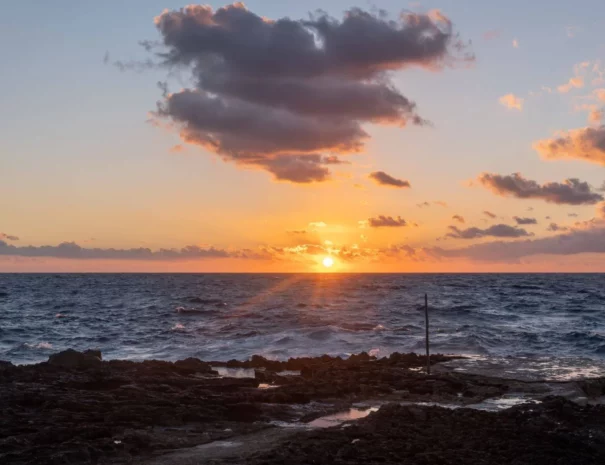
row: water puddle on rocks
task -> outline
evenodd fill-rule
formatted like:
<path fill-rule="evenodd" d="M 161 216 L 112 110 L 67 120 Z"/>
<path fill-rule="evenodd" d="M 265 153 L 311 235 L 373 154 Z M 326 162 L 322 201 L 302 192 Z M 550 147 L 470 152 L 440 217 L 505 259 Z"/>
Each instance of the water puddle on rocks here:
<path fill-rule="evenodd" d="M 212 369 L 218 372 L 219 375 L 223 377 L 238 378 L 255 378 L 255 368 L 241 368 L 219 367 L 214 366 Z M 301 372 L 294 370 L 283 370 L 285 371 L 275 372 L 276 375 L 281 376 L 300 376 Z M 266 371 L 262 369 L 258 369 L 258 371 Z"/>
<path fill-rule="evenodd" d="M 538 404 L 540 401 L 527 397 L 523 394 L 508 394 L 502 397 L 487 399 L 478 403 L 465 405 L 450 403 L 450 404 L 434 402 L 399 402 L 400 405 L 410 406 L 431 407 L 438 407 L 452 409 L 467 408 L 491 412 L 496 412 L 527 403 L 533 403 Z M 375 404 L 370 406 L 362 406 L 354 407 L 344 411 L 320 417 L 308 423 L 271 422 L 276 426 L 284 427 L 325 428 L 334 427 L 346 422 L 358 420 L 367 417 L 370 413 L 378 411 L 381 405 Z"/>
<path fill-rule="evenodd" d="M 529 403 L 538 404 L 542 401 L 526 397 L 521 394 L 517 395 L 511 394 L 496 398 L 487 399 L 479 403 L 469 405 L 466 407 L 479 410 L 495 412 L 513 407 L 519 405 Z"/>
<path fill-rule="evenodd" d="M 273 385 L 266 383 L 261 383 L 258 385 L 258 389 L 265 390 L 277 388 L 280 386 L 276 385 Z"/>
<path fill-rule="evenodd" d="M 235 378 L 255 378 L 255 370 L 251 368 L 239 368 L 217 367 L 213 367 L 214 370 L 218 372 L 220 376 L 224 377 Z"/>
<path fill-rule="evenodd" d="M 307 426 L 311 428 L 326 428 L 339 425 L 344 422 L 349 421 L 356 420 L 367 417 L 370 413 L 375 412 L 380 408 L 378 407 L 370 407 L 365 409 L 359 408 L 352 408 L 346 411 L 320 417 L 308 423 Z"/>

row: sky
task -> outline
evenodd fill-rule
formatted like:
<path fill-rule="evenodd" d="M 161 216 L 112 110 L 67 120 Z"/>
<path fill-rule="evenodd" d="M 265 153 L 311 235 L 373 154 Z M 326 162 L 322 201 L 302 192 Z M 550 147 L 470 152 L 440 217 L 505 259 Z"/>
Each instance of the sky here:
<path fill-rule="evenodd" d="M 601 0 L 488 2 L 477 0 L 442 0 L 414 2 L 282 2 L 263 0 L 232 4 L 216 2 L 194 5 L 168 0 L 131 0 L 126 6 L 111 2 L 58 0 L 54 2 L 9 2 L 0 21 L 0 50 L 5 62 L 0 82 L 0 272 L 122 271 L 127 272 L 458 272 L 605 271 L 605 37 L 605 4 Z"/>

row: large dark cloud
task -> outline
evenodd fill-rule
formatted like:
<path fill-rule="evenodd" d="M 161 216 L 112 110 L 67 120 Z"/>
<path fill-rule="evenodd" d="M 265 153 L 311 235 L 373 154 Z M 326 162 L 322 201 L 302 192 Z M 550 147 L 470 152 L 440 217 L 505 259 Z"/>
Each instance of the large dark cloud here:
<path fill-rule="evenodd" d="M 423 14 L 405 13 L 394 19 L 356 9 L 349 10 L 341 21 L 321 13 L 306 20 L 279 19 L 274 21 L 259 16 L 238 3 L 214 10 L 210 6 L 192 5 L 177 11 L 165 11 L 155 20 L 162 39 L 162 50 L 156 52 L 164 64 L 186 68 L 193 72 L 195 88 L 169 94 L 158 105 L 158 115 L 176 122 L 186 142 L 199 145 L 221 156 L 224 160 L 269 171 L 277 179 L 298 182 L 324 181 L 330 177 L 329 168 L 334 155 L 360 152 L 368 136 L 361 126 L 367 122 L 403 126 L 409 123 L 422 125 L 426 122 L 416 113 L 416 104 L 395 89 L 387 72 L 414 65 L 432 69 L 440 69 L 457 61 L 473 59 L 454 32 L 450 20 L 438 12 Z"/>
<path fill-rule="evenodd" d="M 202 248 L 192 245 L 179 249 L 161 249 L 154 251 L 148 248 L 115 249 L 91 248 L 84 248 L 73 242 L 64 242 L 56 246 L 47 245 L 39 246 L 19 246 L 10 245 L 4 241 L 0 240 L 0 255 L 32 257 L 50 257 L 72 259 L 153 260 L 176 260 L 210 258 L 226 258 L 232 256 L 236 257 L 242 255 L 213 247 L 207 248 Z"/>
<path fill-rule="evenodd" d="M 588 127 L 569 131 L 551 139 L 540 140 L 534 144 L 534 148 L 546 159 L 578 159 L 602 165 L 605 165 L 605 125 L 595 127 Z"/>
<path fill-rule="evenodd" d="M 411 186 L 409 182 L 410 181 L 398 179 L 388 174 L 383 171 L 377 171 L 369 174 L 368 177 L 378 184 L 381 185 L 398 188 L 410 188 Z"/>
<path fill-rule="evenodd" d="M 395 218 L 390 216 L 379 215 L 381 216 L 369 218 L 367 221 L 369 226 L 377 228 L 378 227 L 404 227 L 408 225 L 407 221 L 399 216 Z"/>
<path fill-rule="evenodd" d="M 518 225 L 532 225 L 537 224 L 537 220 L 535 218 L 525 217 L 521 217 L 515 216 L 513 218 Z"/>
<path fill-rule="evenodd" d="M 534 235 L 521 228 L 514 227 L 504 224 L 496 224 L 484 229 L 473 227 L 465 229 L 461 229 L 455 226 L 449 226 L 450 233 L 445 236 L 449 237 L 463 239 L 473 239 L 485 237 L 505 237 L 514 238 Z"/>
<path fill-rule="evenodd" d="M 605 227 L 595 227 L 588 229 L 576 230 L 566 233 L 543 238 L 529 239 L 518 241 L 498 241 L 472 245 L 467 247 L 447 250 L 438 248 L 432 250 L 433 254 L 439 257 L 460 258 L 466 258 L 483 261 L 517 261 L 524 257 L 546 254 L 547 255 L 572 255 L 584 253 L 605 253 Z"/>
<path fill-rule="evenodd" d="M 519 173 L 515 173 L 511 175 L 502 175 L 490 173 L 482 173 L 478 178 L 479 182 L 494 193 L 501 196 L 506 196 L 524 199 L 541 199 L 551 203 L 576 205 L 587 204 L 594 204 L 604 199 L 602 195 L 592 190 L 590 185 L 575 178 L 567 179 L 562 183 L 554 182 L 550 182 L 540 185 L 536 181 L 525 178 Z"/>

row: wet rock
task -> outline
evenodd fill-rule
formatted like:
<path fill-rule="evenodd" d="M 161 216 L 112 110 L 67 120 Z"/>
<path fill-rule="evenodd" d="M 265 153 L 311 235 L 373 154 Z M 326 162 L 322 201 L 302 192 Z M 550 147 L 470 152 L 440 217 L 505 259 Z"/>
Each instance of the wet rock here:
<path fill-rule="evenodd" d="M 601 378 L 588 379 L 580 381 L 578 383 L 583 392 L 588 396 L 593 398 L 598 397 L 605 395 L 605 378 L 601 377 Z"/>
<path fill-rule="evenodd" d="M 424 357 L 399 353 L 388 358 L 374 359 L 367 354 L 345 359 L 330 356 L 293 358 L 286 361 L 272 361 L 258 355 L 247 361 L 220 362 L 219 365 L 255 369 L 256 378 L 233 378 L 212 376 L 211 364 L 195 358 L 174 362 L 152 360 L 141 362 L 119 360 L 101 361 L 101 354 L 93 351 L 83 353 L 71 350 L 52 356 L 48 363 L 18 366 L 0 362 L 0 463 L 47 465 L 51 463 L 144 463 L 149 455 L 165 449 L 190 447 L 223 437 L 226 429 L 233 429 L 231 435 L 266 427 L 269 421 L 300 421 L 328 413 L 333 409 L 346 410 L 355 402 L 371 399 L 387 401 L 441 401 L 458 398 L 457 393 L 466 392 L 472 397 L 459 398 L 462 403 L 482 400 L 486 394 L 505 392 L 508 387 L 502 381 L 451 373 L 427 376 L 407 368 L 424 365 Z M 418 422 L 425 430 L 427 444 L 440 431 L 441 413 L 421 409 L 411 412 L 394 406 L 391 414 L 381 417 L 386 424 L 394 424 L 399 435 Z M 363 426 L 363 433 L 348 437 L 347 448 L 356 437 L 362 439 L 353 447 L 363 450 L 370 447 L 364 463 L 373 463 L 370 456 L 390 458 L 386 452 L 377 450 L 382 440 L 390 441 L 381 423 L 373 421 Z M 312 463 L 330 463 L 313 453 L 323 450 L 321 444 L 302 442 L 303 452 L 299 460 L 278 450 L 275 454 L 285 463 Z M 593 429 L 600 427 L 598 421 L 588 414 L 579 416 L 575 410 L 562 404 L 557 408 L 562 422 L 591 422 Z M 535 415 L 525 409 L 523 414 L 531 417 L 531 427 L 541 430 L 555 424 L 549 415 Z M 343 449 L 342 460 L 357 460 L 356 456 L 350 457 L 344 442 L 326 456 L 335 460 L 337 450 Z M 456 418 L 469 428 L 475 424 L 481 426 L 472 412 Z M 282 370 L 301 370 L 304 376 L 281 376 Z M 260 380 L 279 386 L 273 389 L 257 390 Z M 421 451 L 427 449 L 417 438 L 409 446 Z M 448 427 L 455 430 L 456 424 L 451 420 Z M 328 438 L 322 433 L 315 433 L 320 438 Z M 359 428 L 354 423 L 347 430 Z"/>
<path fill-rule="evenodd" d="M 179 368 L 180 370 L 192 373 L 219 374 L 215 371 L 211 369 L 213 368 L 207 363 L 200 360 L 196 358 L 191 357 L 186 359 L 178 361 L 174 363 L 175 367 Z"/>
<path fill-rule="evenodd" d="M 88 350 L 84 352 L 79 352 L 73 349 L 67 349 L 67 350 L 54 354 L 49 357 L 48 362 L 51 365 L 64 368 L 87 368 L 99 365 L 101 362 L 101 352 L 97 350 Z"/>

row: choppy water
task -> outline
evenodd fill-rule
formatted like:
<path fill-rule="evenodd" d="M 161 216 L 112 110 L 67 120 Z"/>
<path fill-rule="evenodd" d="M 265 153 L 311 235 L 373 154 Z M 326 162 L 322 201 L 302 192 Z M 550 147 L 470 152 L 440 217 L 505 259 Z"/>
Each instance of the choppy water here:
<path fill-rule="evenodd" d="M 331 354 L 338 355 L 367 351 L 380 355 L 395 351 L 424 351 L 424 292 L 428 293 L 431 319 L 432 351 L 497 356 L 570 358 L 603 362 L 605 358 L 605 275 L 473 275 L 463 274 L 371 275 L 306 274 L 284 275 L 254 274 L 96 274 L 22 275 L 0 274 L 0 358 L 18 363 L 29 363 L 46 360 L 49 354 L 70 347 L 78 349 L 101 348 L 105 358 L 139 359 L 152 358 L 173 360 L 193 356 L 208 360 L 244 359 L 255 353 L 282 359 L 291 356 Z"/>

